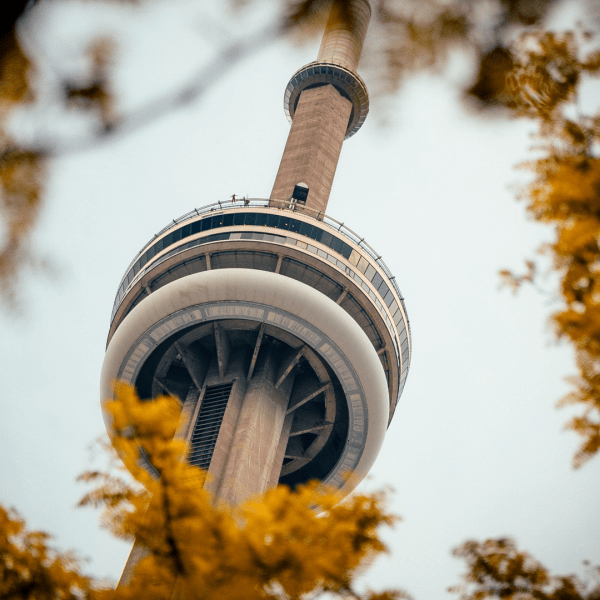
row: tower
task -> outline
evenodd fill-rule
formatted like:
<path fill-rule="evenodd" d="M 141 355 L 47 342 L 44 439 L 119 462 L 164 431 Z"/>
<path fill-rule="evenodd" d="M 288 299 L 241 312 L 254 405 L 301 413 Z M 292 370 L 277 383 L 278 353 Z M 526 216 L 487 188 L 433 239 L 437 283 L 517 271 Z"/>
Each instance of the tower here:
<path fill-rule="evenodd" d="M 359 235 L 325 213 L 343 140 L 358 132 L 368 113 L 368 91 L 356 71 L 370 15 L 368 0 L 334 1 L 317 60 L 296 72 L 285 89 L 284 109 L 292 125 L 270 199 L 245 198 L 211 204 L 176 219 L 152 238 L 134 258 L 121 281 L 113 308 L 101 384 L 102 400 L 112 396 L 112 381 L 121 379 L 135 386 L 142 399 L 165 393 L 177 398 L 182 408 L 182 431 L 189 443 L 189 462 L 208 470 L 216 498 L 234 504 L 279 482 L 293 485 L 316 478 L 346 494 L 367 474 L 376 457 L 407 376 L 410 359 L 410 332 L 404 302 L 394 278 L 379 256 Z"/>

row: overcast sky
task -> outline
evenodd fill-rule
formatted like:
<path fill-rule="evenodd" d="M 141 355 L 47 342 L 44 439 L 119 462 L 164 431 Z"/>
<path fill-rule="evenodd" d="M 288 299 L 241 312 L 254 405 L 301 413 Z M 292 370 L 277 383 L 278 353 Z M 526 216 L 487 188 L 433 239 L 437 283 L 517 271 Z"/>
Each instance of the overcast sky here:
<path fill-rule="evenodd" d="M 450 555 L 451 549 L 470 538 L 510 536 L 558 574 L 580 572 L 583 559 L 599 560 L 600 457 L 574 472 L 570 462 L 579 440 L 561 428 L 571 412 L 553 406 L 569 389 L 563 378 L 575 372 L 571 350 L 555 343 L 546 321 L 553 308 L 552 295 L 525 289 L 517 296 L 499 288 L 498 269 L 518 269 L 552 233 L 527 219 L 510 186 L 525 177 L 513 167 L 530 156 L 530 126 L 521 122 L 485 119 L 466 113 L 456 90 L 469 61 L 457 58 L 441 76 L 421 76 L 408 83 L 393 104 L 374 100 L 364 128 L 344 145 L 327 213 L 359 233 L 384 257 L 405 297 L 413 335 L 413 359 L 407 384 L 367 487 L 392 486 L 392 507 L 404 520 L 386 536 L 392 551 L 365 576 L 366 585 L 403 587 L 418 600 L 448 600 L 447 587 L 457 583 L 462 564 Z M 95 512 L 73 508 L 85 489 L 73 480 L 88 464 L 87 445 L 104 431 L 98 389 L 111 308 L 120 279 L 134 254 L 166 223 L 192 209 L 232 196 L 268 197 L 289 130 L 282 108 L 284 87 L 294 71 L 317 56 L 318 40 L 300 49 L 279 41 L 241 62 L 198 101 L 129 136 L 53 163 L 35 247 L 56 264 L 58 275 L 29 274 L 22 289 L 24 304 L 21 316 L 0 313 L 3 398 L 0 410 L 0 503 L 17 507 L 31 527 L 54 533 L 61 548 L 72 548 L 90 560 L 89 573 L 118 579 L 130 547 L 100 530 Z M 90 8 L 43 14 L 32 42 L 47 55 L 74 52 L 92 31 L 121 35 L 118 78 L 123 106 L 130 106 L 180 82 L 224 42 L 227 35 L 191 3 L 157 3 L 152 9 Z"/>

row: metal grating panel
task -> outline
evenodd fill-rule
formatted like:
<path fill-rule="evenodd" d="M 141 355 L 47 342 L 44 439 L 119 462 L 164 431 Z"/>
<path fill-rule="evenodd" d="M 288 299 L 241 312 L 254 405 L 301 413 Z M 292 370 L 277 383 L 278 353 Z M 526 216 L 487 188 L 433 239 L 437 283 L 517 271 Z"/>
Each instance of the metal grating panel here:
<path fill-rule="evenodd" d="M 202 469 L 208 470 L 221 426 L 224 414 L 234 382 L 230 383 L 207 387 L 202 402 L 190 441 L 190 450 L 188 458 L 189 463 Z"/>

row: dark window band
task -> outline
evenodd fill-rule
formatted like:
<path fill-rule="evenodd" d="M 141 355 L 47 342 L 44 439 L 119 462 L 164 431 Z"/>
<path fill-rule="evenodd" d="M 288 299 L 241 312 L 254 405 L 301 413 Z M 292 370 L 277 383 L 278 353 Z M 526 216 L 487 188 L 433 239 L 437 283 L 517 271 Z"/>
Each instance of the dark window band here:
<path fill-rule="evenodd" d="M 127 285 L 144 266 L 158 253 L 184 238 L 206 231 L 223 227 L 248 225 L 269 227 L 298 233 L 321 243 L 331 248 L 337 253 L 348 259 L 352 251 L 352 247 L 340 239 L 335 237 L 330 233 L 312 224 L 282 215 L 248 212 L 239 212 L 215 215 L 198 220 L 173 230 L 155 243 L 139 257 L 130 270 L 126 278 Z"/>

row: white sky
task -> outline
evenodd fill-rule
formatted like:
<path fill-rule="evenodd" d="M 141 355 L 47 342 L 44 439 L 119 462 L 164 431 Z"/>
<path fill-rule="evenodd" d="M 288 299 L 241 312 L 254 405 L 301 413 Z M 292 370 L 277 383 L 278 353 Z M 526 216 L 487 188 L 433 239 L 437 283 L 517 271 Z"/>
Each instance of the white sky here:
<path fill-rule="evenodd" d="M 476 118 L 462 110 L 454 84 L 460 77 L 459 61 L 442 78 L 422 76 L 409 83 L 387 113 L 376 98 L 364 128 L 344 145 L 328 212 L 367 239 L 394 272 L 405 297 L 413 333 L 413 362 L 406 387 L 368 486 L 393 486 L 392 507 L 404 520 L 386 536 L 392 551 L 365 576 L 366 585 L 402 587 L 419 600 L 451 598 L 445 588 L 456 583 L 463 564 L 450 556 L 451 549 L 467 539 L 510 535 L 557 574 L 580 572 L 582 559 L 598 560 L 600 458 L 573 472 L 570 460 L 579 440 L 561 429 L 570 412 L 553 406 L 569 389 L 563 378 L 574 372 L 571 350 L 554 342 L 546 320 L 553 307 L 549 298 L 527 288 L 516 297 L 499 287 L 498 269 L 518 269 L 552 233 L 528 221 L 509 186 L 524 177 L 512 168 L 530 155 L 526 123 Z M 54 163 L 36 246 L 59 266 L 55 280 L 38 273 L 26 276 L 23 316 L 0 313 L 3 398 L 0 410 L 0 503 L 17 507 L 30 526 L 54 533 L 58 545 L 90 558 L 89 572 L 117 580 L 130 548 L 99 529 L 95 512 L 73 508 L 85 489 L 73 480 L 88 464 L 87 445 L 104 431 L 97 390 L 113 298 L 126 266 L 143 244 L 168 222 L 191 209 L 236 195 L 269 196 L 289 128 L 282 109 L 283 90 L 292 72 L 316 56 L 318 42 L 299 49 L 279 42 L 241 63 L 199 101 L 128 137 Z M 34 39 L 46 54 L 76 48 L 90 31 L 130 31 L 120 54 L 119 82 L 128 106 L 181 79 L 205 59 L 207 47 L 198 41 L 211 27 L 214 45 L 225 36 L 190 2 L 163 4 L 117 20 L 105 7 L 86 19 L 84 9 L 58 15 L 62 42 L 44 42 L 44 25 Z M 390 118 L 385 128 L 377 125 L 382 115 Z"/>

